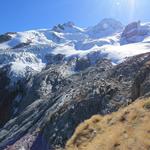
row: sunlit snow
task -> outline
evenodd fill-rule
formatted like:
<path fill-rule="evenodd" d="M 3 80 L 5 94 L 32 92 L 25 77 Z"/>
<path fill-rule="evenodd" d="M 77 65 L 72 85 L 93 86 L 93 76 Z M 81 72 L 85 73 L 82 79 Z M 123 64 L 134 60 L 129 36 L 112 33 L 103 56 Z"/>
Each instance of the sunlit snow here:
<path fill-rule="evenodd" d="M 11 69 L 9 73 L 12 80 L 18 80 L 15 78 L 24 77 L 30 71 L 35 70 L 33 71 L 40 72 L 44 68 L 46 64 L 45 55 L 50 53 L 55 54 L 63 54 L 67 57 L 71 57 L 73 55 L 77 55 L 80 57 L 84 57 L 90 53 L 97 52 L 99 56 L 103 56 L 107 58 L 112 60 L 112 63 L 119 63 L 123 61 L 127 57 L 128 57 L 143 53 L 150 52 L 150 23 L 140 23 L 138 31 L 130 30 L 129 35 L 135 32 L 139 32 L 139 34 L 128 39 L 133 42 L 124 41 L 121 45 L 121 36 L 124 29 L 123 25 L 119 22 L 112 19 L 105 19 L 95 26 L 85 29 L 80 28 L 76 26 L 71 22 L 61 25 L 56 26 L 52 29 L 47 29 L 33 30 L 24 32 L 20 32 L 13 34 L 9 35 L 13 37 L 11 40 L 1 43 L 0 44 L 0 66 L 7 65 L 7 64 L 11 65 Z M 13 48 L 19 44 L 24 43 L 29 43 L 27 46 L 14 49 Z M 133 23 L 131 26 L 135 26 Z M 94 57 L 91 59 L 95 59 Z"/>

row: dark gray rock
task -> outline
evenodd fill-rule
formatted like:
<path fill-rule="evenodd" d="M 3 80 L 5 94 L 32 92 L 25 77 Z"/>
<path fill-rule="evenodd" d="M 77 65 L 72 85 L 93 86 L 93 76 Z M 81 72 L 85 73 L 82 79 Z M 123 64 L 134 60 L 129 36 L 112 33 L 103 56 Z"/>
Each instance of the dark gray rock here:
<path fill-rule="evenodd" d="M 91 63 L 89 59 L 87 58 L 77 58 L 75 67 L 75 71 L 82 71 L 86 69 L 91 66 Z"/>
<path fill-rule="evenodd" d="M 28 150 L 34 150 L 38 148 L 45 150 L 50 149 L 56 149 L 56 147 L 64 147 L 65 143 L 72 135 L 78 124 L 95 114 L 100 114 L 104 115 L 116 111 L 121 107 L 128 105 L 140 96 L 146 96 L 150 91 L 150 74 L 149 69 L 150 53 L 147 53 L 129 58 L 124 62 L 114 67 L 108 59 L 101 59 L 94 64 L 90 65 L 84 65 L 89 63 L 86 60 L 80 61 L 81 67 L 83 64 L 83 69 L 79 69 L 78 72 L 70 73 L 70 62 L 76 60 L 75 58 L 67 61 L 61 56 L 55 57 L 63 63 L 50 64 L 41 72 L 32 76 L 27 80 L 23 91 L 24 95 L 18 106 L 18 113 L 10 118 L 0 130 L 0 149 L 3 149 L 10 145 L 12 149 L 19 150 L 22 146 Z M 30 144 L 27 139 L 31 139 Z M 1 85 L 0 88 L 4 88 Z M 14 108 L 14 105 L 10 106 Z M 7 84 L 7 82 L 2 84 Z"/>
<path fill-rule="evenodd" d="M 10 40 L 11 40 L 12 37 L 8 34 L 2 34 L 4 35 L 0 35 L 0 43 L 6 42 Z"/>

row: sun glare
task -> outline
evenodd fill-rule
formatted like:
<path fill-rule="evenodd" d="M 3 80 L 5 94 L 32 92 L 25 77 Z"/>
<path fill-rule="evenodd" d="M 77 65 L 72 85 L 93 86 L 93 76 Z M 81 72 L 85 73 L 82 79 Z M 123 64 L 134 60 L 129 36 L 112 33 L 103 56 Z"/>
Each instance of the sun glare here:
<path fill-rule="evenodd" d="M 135 11 L 136 1 L 134 0 L 128 0 L 129 11 L 130 15 L 129 16 L 131 21 L 133 19 Z"/>
<path fill-rule="evenodd" d="M 135 0 L 128 0 L 128 4 L 130 8 L 134 9 L 135 7 Z"/>
<path fill-rule="evenodd" d="M 115 0 L 114 3 L 114 10 L 115 8 L 119 10 L 120 13 L 122 10 L 127 9 L 128 11 L 129 20 L 132 20 L 134 16 L 136 7 L 136 0 Z"/>

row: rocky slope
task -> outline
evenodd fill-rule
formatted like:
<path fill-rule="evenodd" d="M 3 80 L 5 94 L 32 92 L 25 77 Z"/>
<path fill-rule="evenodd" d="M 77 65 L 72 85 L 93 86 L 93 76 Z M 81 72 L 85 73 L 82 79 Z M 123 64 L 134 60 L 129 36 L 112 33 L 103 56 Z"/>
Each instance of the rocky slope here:
<path fill-rule="evenodd" d="M 118 110 L 120 108 L 128 105 L 140 97 L 148 97 L 150 94 L 150 64 L 149 35 L 150 27 L 149 23 L 141 24 L 139 22 L 133 23 L 124 28 L 120 22 L 110 19 L 104 19 L 101 23 L 91 28 L 83 29 L 76 26 L 71 22 L 61 25 L 56 26 L 50 30 L 40 30 L 15 33 L 10 32 L 0 36 L 0 64 L 0 149 L 10 150 L 54 150 L 60 148 L 64 148 L 68 139 L 70 139 L 78 125 L 85 120 L 96 114 L 106 115 Z M 130 30 L 136 28 L 136 32 L 133 36 L 141 35 L 141 30 L 146 32 L 140 41 L 131 41 L 127 39 Z"/>
<path fill-rule="evenodd" d="M 22 92 L 24 96 L 22 100 L 16 104 L 9 105 L 13 108 L 17 108 L 19 110 L 16 114 L 9 117 L 9 121 L 0 129 L 0 145 L 1 149 L 6 148 L 9 144 L 11 149 L 20 149 L 24 146 L 24 149 L 56 149 L 56 147 L 64 147 L 66 142 L 72 135 L 78 124 L 96 114 L 100 114 L 104 115 L 116 111 L 121 107 L 126 106 L 139 97 L 149 95 L 149 81 L 150 73 L 149 69 L 150 53 L 146 54 L 143 54 L 129 58 L 124 62 L 116 66 L 112 66 L 111 62 L 106 59 L 99 60 L 94 66 L 89 67 L 83 71 L 78 72 L 69 76 L 61 70 L 64 64 L 49 65 L 46 69 L 32 77 L 28 81 Z M 4 113 L 3 109 L 0 113 Z M 142 80 L 138 80 L 139 77 Z M 143 79 L 140 77 L 143 76 Z"/>

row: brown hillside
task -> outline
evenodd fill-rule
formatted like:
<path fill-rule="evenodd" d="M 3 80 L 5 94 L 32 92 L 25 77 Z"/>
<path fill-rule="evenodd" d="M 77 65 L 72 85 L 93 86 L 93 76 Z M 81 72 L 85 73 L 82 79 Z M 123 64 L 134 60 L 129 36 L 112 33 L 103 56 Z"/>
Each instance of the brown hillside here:
<path fill-rule="evenodd" d="M 150 150 L 150 97 L 149 99 L 139 100 L 125 108 L 120 110 L 119 111 L 103 117 L 99 115 L 94 116 L 90 119 L 82 123 L 82 124 L 78 126 L 74 134 L 71 139 L 67 142 L 66 146 L 66 150 Z"/>

